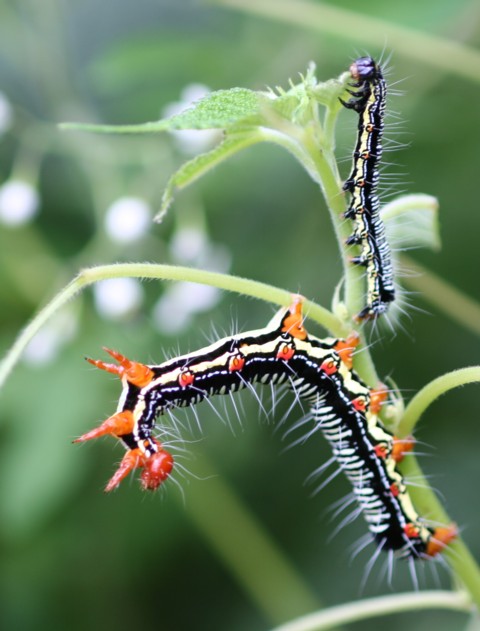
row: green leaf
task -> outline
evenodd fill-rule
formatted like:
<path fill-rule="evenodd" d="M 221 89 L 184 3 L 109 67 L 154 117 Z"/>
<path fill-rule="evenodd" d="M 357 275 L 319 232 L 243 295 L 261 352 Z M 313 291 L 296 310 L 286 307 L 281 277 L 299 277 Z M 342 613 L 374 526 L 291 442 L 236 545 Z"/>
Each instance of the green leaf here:
<path fill-rule="evenodd" d="M 168 182 L 162 198 L 162 203 L 159 213 L 155 216 L 155 221 L 160 222 L 163 218 L 173 200 L 174 193 L 176 189 L 181 189 L 189 185 L 224 160 L 243 149 L 256 143 L 263 141 L 264 137 L 252 130 L 251 132 L 240 133 L 227 136 L 220 144 L 210 151 L 202 154 L 183 164 L 171 177 Z"/>
<path fill-rule="evenodd" d="M 223 129 L 261 124 L 264 120 L 262 114 L 262 103 L 268 102 L 268 97 L 264 94 L 241 88 L 235 88 L 228 90 L 220 90 L 210 94 L 182 112 L 169 118 L 147 123 L 131 125 L 104 125 L 73 123 L 61 123 L 60 128 L 64 130 L 79 130 L 103 133 L 154 133 L 163 131 L 193 129 Z"/>
<path fill-rule="evenodd" d="M 415 248 L 422 247 L 437 251 L 441 246 L 438 217 L 438 200 L 434 197 L 424 194 L 411 194 L 402 196 L 384 206 L 380 212 L 381 216 L 385 223 L 388 237 L 393 243 L 397 243 L 401 248 Z"/>

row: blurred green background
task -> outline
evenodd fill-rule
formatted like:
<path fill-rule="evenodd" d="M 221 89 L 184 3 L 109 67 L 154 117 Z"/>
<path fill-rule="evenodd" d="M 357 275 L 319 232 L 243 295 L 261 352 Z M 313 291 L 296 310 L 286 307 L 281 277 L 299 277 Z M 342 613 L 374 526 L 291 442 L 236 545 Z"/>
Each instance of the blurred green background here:
<path fill-rule="evenodd" d="M 149 629 L 262 630 L 318 607 L 357 599 L 371 547 L 352 561 L 351 545 L 366 532 L 361 519 L 329 538 L 339 521 L 326 510 L 349 490 L 341 475 L 314 497 L 306 476 L 330 457 L 321 437 L 284 452 L 289 440 L 271 426 L 290 402 L 282 402 L 270 423 L 251 395 L 240 396 L 242 424 L 218 401 L 217 410 L 231 421 L 232 431 L 204 404 L 198 408 L 203 430 L 185 431 L 188 455 L 181 461 L 190 473 L 178 479 L 186 497 L 172 484 L 158 494 L 144 495 L 133 478 L 107 497 L 102 491 L 123 451 L 109 439 L 78 447 L 69 442 L 114 412 L 120 382 L 87 366 L 83 356 L 101 357 L 103 344 L 141 361 L 155 361 L 200 347 L 217 334 L 263 326 L 273 311 L 264 305 L 235 295 L 199 294 L 205 305 L 194 312 L 190 303 L 162 283 L 152 282 L 112 288 L 119 304 L 104 291 L 86 291 L 47 326 L 10 378 L 0 397 L 0 628 L 20 630 Z M 158 209 L 165 181 L 193 149 L 193 139 L 168 136 L 118 137 L 59 132 L 55 124 L 67 120 L 126 124 L 158 119 L 166 107 L 199 92 L 239 86 L 255 89 L 287 85 L 314 59 L 320 81 L 339 75 L 358 54 L 381 55 L 363 24 L 359 40 L 231 10 L 216 4 L 174 0 L 13 0 L 0 2 L 0 115 L 3 127 L 0 139 L 0 345 L 5 352 L 28 319 L 84 266 L 120 261 L 177 262 L 210 266 L 300 292 L 328 307 L 341 271 L 326 209 L 316 186 L 291 157 L 274 146 L 258 145 L 240 154 L 179 195 L 162 225 L 134 226 L 139 238 L 125 242 L 104 218 L 126 217 L 111 205 L 126 198 L 144 218 Z M 442 252 L 413 252 L 412 257 L 473 298 L 479 299 L 479 83 L 425 64 L 390 46 L 388 24 L 457 40 L 475 49 L 480 43 L 479 1 L 367 2 L 362 7 L 352 0 L 334 4 L 385 20 L 384 49 L 392 54 L 390 79 L 404 95 L 389 102 L 401 116 L 403 150 L 385 155 L 398 177 L 392 190 L 429 193 L 440 198 Z M 416 434 L 429 457 L 421 462 L 475 555 L 480 555 L 478 495 L 478 389 L 471 387 L 449 394 L 427 411 Z M 479 339 L 415 294 L 401 329 L 376 336 L 373 351 L 379 374 L 392 377 L 407 398 L 438 374 L 478 362 Z M 464 618 L 443 612 L 422 612 L 389 618 L 390 629 L 460 629 Z M 337 153 L 347 175 L 355 129 L 353 117 L 344 112 L 339 120 Z M 391 592 L 379 560 L 361 593 L 367 596 Z M 449 584 L 448 573 L 439 565 L 418 569 L 422 588 Z M 4 206 L 7 193 L 28 212 L 15 225 Z M 405 566 L 396 565 L 394 591 L 412 589 Z M 351 626 L 352 629 L 383 628 L 383 619 Z M 174 326 L 168 332 L 165 314 L 170 314 Z"/>

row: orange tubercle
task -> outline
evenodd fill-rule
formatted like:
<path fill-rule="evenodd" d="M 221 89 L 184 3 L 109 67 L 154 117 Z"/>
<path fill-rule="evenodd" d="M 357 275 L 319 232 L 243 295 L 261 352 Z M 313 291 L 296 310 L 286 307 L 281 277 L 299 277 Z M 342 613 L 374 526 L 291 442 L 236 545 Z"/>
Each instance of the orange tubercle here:
<path fill-rule="evenodd" d="M 415 445 L 415 440 L 412 436 L 408 436 L 407 438 L 401 439 L 394 437 L 393 440 L 393 445 L 391 455 L 394 461 L 398 463 L 402 461 L 405 456 L 408 452 L 412 451 Z"/>
<path fill-rule="evenodd" d="M 415 538 L 419 536 L 419 530 L 417 526 L 415 524 L 411 523 L 407 523 L 404 528 L 405 535 L 410 539 L 411 539 Z"/>
<path fill-rule="evenodd" d="M 380 443 L 376 445 L 375 444 L 374 451 L 377 457 L 381 458 L 383 460 L 387 458 L 388 454 L 388 446 L 383 443 Z"/>
<path fill-rule="evenodd" d="M 90 358 L 86 358 L 88 362 L 100 369 L 117 375 L 121 378 L 126 377 L 127 381 L 133 385 L 141 388 L 147 385 L 152 381 L 154 374 L 152 370 L 147 366 L 138 362 L 133 362 L 118 352 L 104 347 L 104 350 L 120 363 L 119 365 L 107 363 L 100 360 L 94 360 Z"/>
<path fill-rule="evenodd" d="M 291 344 L 286 343 L 281 345 L 276 355 L 277 359 L 281 359 L 287 361 L 291 359 L 294 356 L 295 352 L 295 347 Z"/>
<path fill-rule="evenodd" d="M 393 497 L 397 497 L 400 493 L 400 489 L 397 483 L 392 483 L 390 486 L 390 491 Z"/>
<path fill-rule="evenodd" d="M 109 434 L 117 437 L 131 433 L 133 430 L 135 422 L 132 412 L 127 410 L 116 414 L 110 417 L 106 420 L 98 427 L 84 434 L 72 442 L 76 443 L 83 442 Z"/>
<path fill-rule="evenodd" d="M 323 361 L 319 368 L 323 373 L 324 371 L 327 375 L 331 375 L 334 374 L 338 371 L 338 367 L 333 359 L 329 359 L 324 361 Z"/>
<path fill-rule="evenodd" d="M 360 338 L 357 332 L 353 332 L 344 340 L 340 340 L 335 344 L 334 348 L 337 352 L 343 362 L 344 362 L 348 369 L 351 369 L 353 364 L 353 353 L 355 349 L 360 343 Z"/>
<path fill-rule="evenodd" d="M 453 540 L 458 536 L 458 528 L 456 524 L 450 524 L 449 526 L 439 527 L 435 529 L 427 545 L 426 554 L 432 557 L 443 551 L 444 548 Z"/>
<path fill-rule="evenodd" d="M 370 411 L 375 414 L 379 414 L 381 410 L 382 404 L 387 400 L 388 396 L 388 388 L 384 384 L 380 384 L 377 388 L 370 390 Z"/>
<path fill-rule="evenodd" d="M 186 371 L 181 373 L 180 373 L 178 377 L 178 382 L 181 387 L 186 387 L 192 385 L 195 379 L 195 378 L 194 374 L 190 371 Z"/>
<path fill-rule="evenodd" d="M 303 325 L 303 321 L 302 308 L 303 300 L 300 296 L 296 296 L 292 304 L 289 309 L 290 314 L 285 317 L 282 329 L 282 332 L 288 333 L 293 337 L 304 341 L 307 337 L 307 332 Z"/>
<path fill-rule="evenodd" d="M 366 409 L 366 401 L 364 397 L 360 396 L 352 400 L 352 404 L 355 409 L 360 412 L 364 412 Z"/>
<path fill-rule="evenodd" d="M 228 370 L 231 372 L 239 371 L 240 370 L 244 367 L 245 361 L 245 357 L 239 353 L 237 353 L 230 358 L 228 366 Z"/>

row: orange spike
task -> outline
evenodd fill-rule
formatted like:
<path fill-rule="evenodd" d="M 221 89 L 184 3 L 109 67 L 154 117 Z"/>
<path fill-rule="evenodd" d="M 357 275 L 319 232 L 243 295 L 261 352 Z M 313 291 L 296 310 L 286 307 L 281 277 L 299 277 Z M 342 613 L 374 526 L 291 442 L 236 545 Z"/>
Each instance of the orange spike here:
<path fill-rule="evenodd" d="M 391 455 L 394 461 L 398 463 L 402 461 L 407 453 L 413 450 L 415 444 L 415 440 L 411 435 L 403 439 L 400 439 L 394 436 L 393 439 L 393 445 Z"/>
<path fill-rule="evenodd" d="M 382 404 L 387 400 L 388 396 L 388 389 L 385 385 L 380 383 L 377 388 L 370 390 L 370 411 L 375 414 L 379 414 L 381 410 Z"/>
<path fill-rule="evenodd" d="M 307 337 L 307 332 L 303 325 L 302 307 L 303 301 L 300 296 L 296 296 L 292 304 L 289 309 L 290 314 L 286 316 L 282 328 L 282 332 L 288 333 L 293 337 L 304 341 Z"/>
<path fill-rule="evenodd" d="M 121 366 L 118 366 L 114 364 L 106 363 L 100 360 L 95 360 L 88 357 L 85 357 L 86 360 L 93 365 L 98 368 L 117 375 L 121 378 L 123 376 L 124 370 Z"/>
<path fill-rule="evenodd" d="M 76 443 L 83 442 L 109 434 L 116 436 L 120 436 L 131 433 L 134 427 L 134 420 L 133 413 L 127 410 L 116 414 L 110 417 L 106 420 L 98 427 L 84 434 L 72 442 Z"/>
<path fill-rule="evenodd" d="M 456 524 L 450 524 L 449 526 L 436 528 L 427 545 L 426 554 L 433 557 L 439 553 L 454 539 L 458 536 L 458 529 Z"/>
<path fill-rule="evenodd" d="M 360 343 L 360 338 L 357 332 L 353 332 L 344 340 L 339 340 L 334 347 L 343 362 L 344 362 L 348 369 L 351 369 L 353 364 L 353 353 L 355 349 Z"/>
<path fill-rule="evenodd" d="M 141 476 L 141 481 L 142 485 L 145 490 L 156 490 L 169 476 L 173 468 L 174 462 L 173 456 L 168 452 L 160 448 L 160 450 L 147 459 L 144 465 L 144 470 Z"/>
<path fill-rule="evenodd" d="M 87 361 L 98 368 L 117 375 L 121 378 L 125 376 L 128 382 L 136 386 L 141 388 L 147 385 L 152 381 L 154 374 L 152 370 L 147 366 L 138 362 L 131 361 L 123 355 L 118 352 L 108 348 L 103 347 L 106 352 L 119 362 L 119 366 L 98 360 L 87 358 Z"/>
<path fill-rule="evenodd" d="M 109 492 L 116 488 L 120 483 L 130 472 L 136 468 L 144 465 L 146 457 L 137 447 L 136 449 L 130 450 L 126 452 L 117 470 L 110 480 L 105 488 L 105 492 Z"/>

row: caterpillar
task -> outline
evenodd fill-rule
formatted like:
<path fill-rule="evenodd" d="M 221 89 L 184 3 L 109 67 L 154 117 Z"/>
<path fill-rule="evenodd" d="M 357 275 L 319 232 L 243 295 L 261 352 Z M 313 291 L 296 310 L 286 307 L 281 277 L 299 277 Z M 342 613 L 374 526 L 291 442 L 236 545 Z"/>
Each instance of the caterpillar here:
<path fill-rule="evenodd" d="M 378 165 L 382 155 L 382 140 L 387 90 L 381 67 L 370 57 L 361 57 L 351 64 L 350 72 L 354 81 L 349 85 L 354 89 L 349 91 L 352 97 L 349 101 L 340 100 L 346 108 L 355 110 L 359 115 L 358 132 L 351 173 L 342 187 L 352 195 L 345 217 L 354 221 L 354 231 L 346 241 L 346 245 L 361 245 L 360 255 L 351 258 L 351 263 L 366 267 L 367 287 L 366 305 L 356 316 L 357 321 L 374 319 L 387 311 L 389 303 L 395 299 L 395 290 L 390 249 L 386 237 L 384 225 L 379 214 L 380 203 L 377 192 L 379 176 Z"/>
<path fill-rule="evenodd" d="M 301 301 L 296 299 L 290 308 L 280 310 L 265 328 L 226 337 L 207 347 L 156 365 L 146 365 L 132 361 L 112 350 L 105 349 L 119 364 L 113 364 L 87 358 L 90 364 L 121 377 L 123 388 L 116 413 L 96 428 L 79 437 L 75 442 L 82 442 L 108 434 L 118 437 L 127 451 L 119 467 L 104 490 L 111 491 L 135 468 L 142 468 L 141 483 L 145 489 L 154 490 L 168 478 L 174 465 L 173 457 L 153 435 L 156 418 L 172 408 L 192 406 L 212 396 L 229 394 L 253 384 L 285 384 L 311 405 L 311 421 L 314 427 L 320 429 L 331 446 L 336 460 L 352 484 L 354 494 L 372 535 L 380 549 L 393 551 L 398 556 L 413 559 L 434 557 L 456 536 L 455 525 L 432 528 L 421 519 L 414 508 L 398 466 L 405 453 L 413 447 L 413 440 L 399 441 L 382 424 L 378 415 L 388 395 L 385 386 L 370 390 L 352 368 L 354 350 L 360 341 L 356 332 L 345 339 L 320 339 L 308 334 L 303 324 Z"/>

